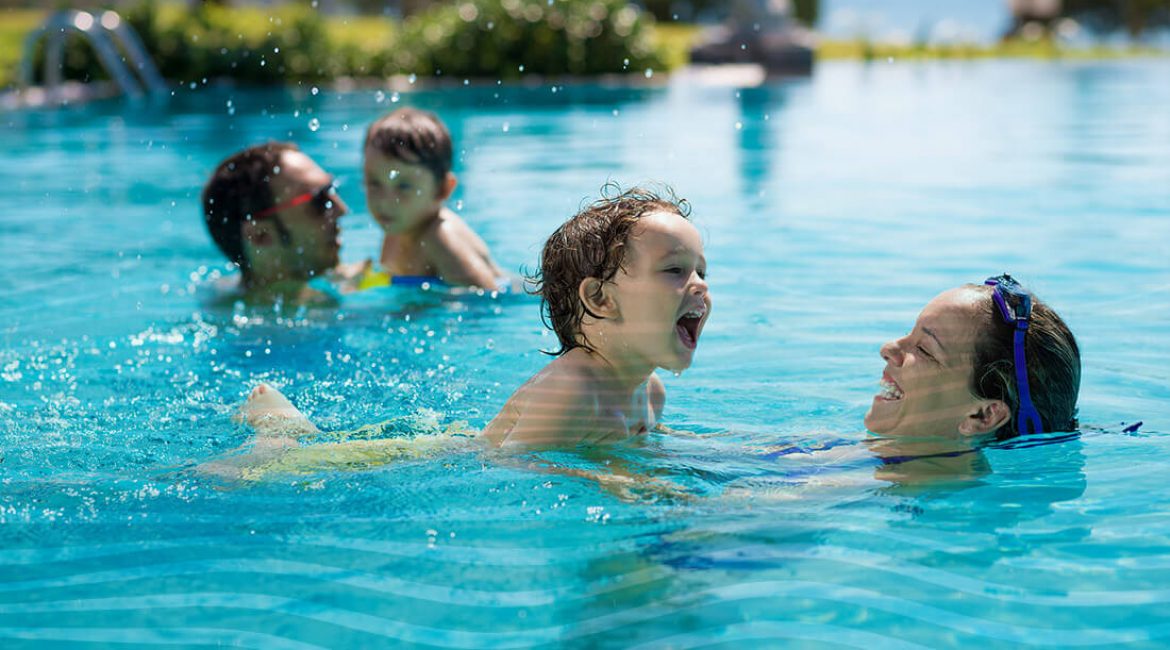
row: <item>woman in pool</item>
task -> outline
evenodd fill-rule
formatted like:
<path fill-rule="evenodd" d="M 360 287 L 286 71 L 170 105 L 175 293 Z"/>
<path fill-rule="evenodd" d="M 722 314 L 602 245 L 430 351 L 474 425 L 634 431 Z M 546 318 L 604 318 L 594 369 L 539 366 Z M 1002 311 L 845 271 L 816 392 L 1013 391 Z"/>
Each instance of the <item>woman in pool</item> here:
<path fill-rule="evenodd" d="M 1080 354 L 1075 338 L 1059 315 L 1008 276 L 1002 274 L 979 285 L 969 284 L 943 292 L 925 306 L 910 332 L 881 346 L 880 353 L 885 362 L 878 392 L 864 418 L 865 428 L 877 436 L 864 441 L 879 462 L 876 478 L 893 481 L 918 480 L 926 478 L 972 478 L 989 471 L 979 450 L 988 444 L 1026 434 L 1074 431 L 1077 427 L 1076 408 L 1080 379 Z M 824 470 L 861 460 L 857 445 L 847 444 L 814 453 L 789 445 L 767 449 L 768 455 Z"/>
<path fill-rule="evenodd" d="M 1057 313 L 1026 291 L 1008 275 L 1000 275 L 980 285 L 967 285 L 942 293 L 926 305 L 912 330 L 905 336 L 882 345 L 880 354 L 886 362 L 879 391 L 864 419 L 868 431 L 888 436 L 958 436 L 1005 440 L 1020 434 L 1072 430 L 1076 428 L 1076 407 L 1080 377 L 1080 353 L 1074 337 Z"/>

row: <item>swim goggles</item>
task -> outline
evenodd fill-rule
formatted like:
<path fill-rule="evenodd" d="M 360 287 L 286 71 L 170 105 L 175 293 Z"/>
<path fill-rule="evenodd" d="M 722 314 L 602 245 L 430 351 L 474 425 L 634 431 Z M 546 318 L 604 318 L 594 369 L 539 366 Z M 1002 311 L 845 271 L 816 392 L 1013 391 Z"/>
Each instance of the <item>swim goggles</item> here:
<path fill-rule="evenodd" d="M 1022 434 L 1027 433 L 1035 434 L 1043 432 L 1042 421 L 1032 401 L 1029 386 L 1024 345 L 1025 335 L 1029 325 L 1032 308 L 1032 296 L 1007 274 L 986 279 L 984 284 L 993 287 L 993 299 L 1004 322 L 1014 327 L 1014 362 L 1019 400 L 1019 406 L 1017 416 L 1017 431 Z M 1009 307 L 1008 296 L 1015 298 L 1015 308 Z"/>
<path fill-rule="evenodd" d="M 283 202 L 260 211 L 252 215 L 252 220 L 259 220 L 272 216 L 281 211 L 311 202 L 323 213 L 330 207 L 331 196 L 336 190 L 337 185 L 335 179 L 330 179 L 328 183 L 312 190 L 295 196 Z"/>

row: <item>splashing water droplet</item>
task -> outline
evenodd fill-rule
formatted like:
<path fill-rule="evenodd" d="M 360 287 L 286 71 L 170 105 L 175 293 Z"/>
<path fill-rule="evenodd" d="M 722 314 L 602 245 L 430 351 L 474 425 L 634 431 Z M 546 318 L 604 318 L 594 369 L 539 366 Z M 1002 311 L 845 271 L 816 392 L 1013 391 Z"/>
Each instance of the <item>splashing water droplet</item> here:
<path fill-rule="evenodd" d="M 411 73 L 408 77 L 408 83 L 409 83 L 413 85 L 417 80 L 417 75 L 413 73 Z"/>
<path fill-rule="evenodd" d="M 739 121 L 738 120 L 735 124 L 735 129 L 738 130 L 742 130 L 743 128 L 743 123 Z"/>
<path fill-rule="evenodd" d="M 308 128 L 313 132 L 319 131 L 320 126 L 320 121 L 316 118 L 312 118 L 308 124 Z"/>
<path fill-rule="evenodd" d="M 502 126 L 502 131 L 505 133 L 509 132 L 510 128 L 510 123 L 508 122 L 504 122 Z"/>
<path fill-rule="evenodd" d="M 395 103 L 399 102 L 400 98 L 400 96 L 398 92 L 393 92 L 390 98 L 391 103 Z"/>
<path fill-rule="evenodd" d="M 388 177 L 391 181 L 395 179 L 400 175 L 400 171 L 396 169 L 394 169 L 389 172 Z"/>
<path fill-rule="evenodd" d="M 653 71 L 651 68 L 647 68 L 644 74 L 647 79 L 649 79 L 653 77 Z"/>
<path fill-rule="evenodd" d="M 319 88 L 317 87 L 312 87 L 310 91 L 312 95 L 316 96 L 317 95 L 319 94 Z"/>
<path fill-rule="evenodd" d="M 463 210 L 463 208 L 464 204 L 462 200 L 457 200 L 455 206 L 457 211 L 458 210 Z"/>
<path fill-rule="evenodd" d="M 385 102 L 386 96 L 382 90 L 378 90 L 375 95 L 376 102 L 380 104 Z"/>

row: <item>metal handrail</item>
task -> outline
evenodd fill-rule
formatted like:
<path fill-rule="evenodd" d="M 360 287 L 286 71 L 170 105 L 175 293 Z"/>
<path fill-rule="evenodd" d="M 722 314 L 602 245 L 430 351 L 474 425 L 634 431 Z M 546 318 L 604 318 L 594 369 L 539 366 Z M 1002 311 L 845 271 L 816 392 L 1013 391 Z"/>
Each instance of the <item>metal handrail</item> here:
<path fill-rule="evenodd" d="M 45 88 L 51 91 L 62 84 L 61 73 L 66 36 L 73 31 L 84 36 L 97 54 L 105 70 L 128 97 L 140 98 L 147 92 L 159 95 L 167 90 L 166 84 L 133 28 L 114 11 L 106 11 L 97 16 L 88 12 L 71 10 L 58 12 L 50 16 L 43 26 L 33 31 L 25 40 L 18 84 L 26 88 L 32 86 L 35 49 L 41 38 L 46 38 L 44 77 Z"/>

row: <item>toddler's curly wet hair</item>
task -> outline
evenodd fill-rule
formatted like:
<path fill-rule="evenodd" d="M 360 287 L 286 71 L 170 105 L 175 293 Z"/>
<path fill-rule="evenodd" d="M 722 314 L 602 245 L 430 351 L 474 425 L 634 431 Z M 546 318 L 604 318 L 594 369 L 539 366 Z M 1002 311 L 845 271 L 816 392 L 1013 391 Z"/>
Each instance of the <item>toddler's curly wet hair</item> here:
<path fill-rule="evenodd" d="M 589 204 L 560 226 L 547 240 L 543 248 L 540 268 L 528 278 L 534 288 L 532 292 L 542 297 L 542 320 L 557 336 L 561 349 L 548 353 L 557 356 L 579 347 L 593 349 L 580 329 L 585 314 L 595 318 L 600 317 L 588 311 L 579 295 L 579 286 L 586 278 L 596 278 L 609 283 L 623 267 L 629 238 L 634 227 L 643 216 L 659 212 L 667 212 L 689 218 L 690 208 L 686 201 L 677 198 L 671 189 L 664 186 L 660 189 L 634 187 L 624 191 L 613 182 L 602 187 L 601 198 Z"/>

